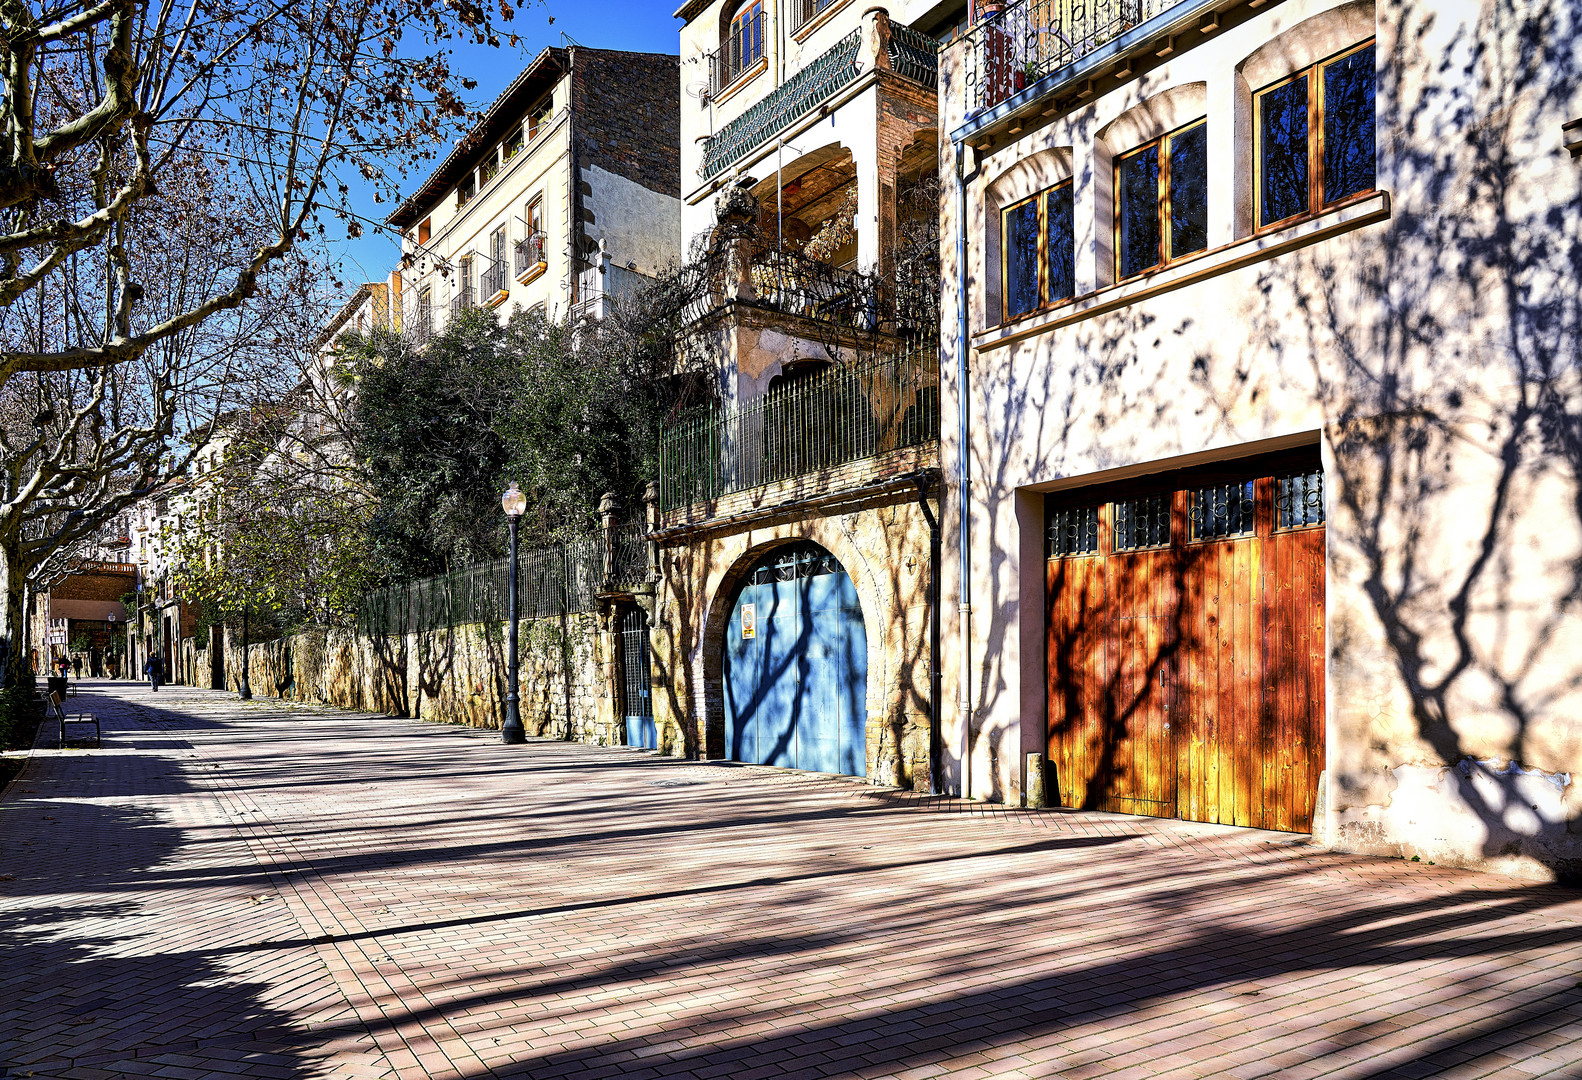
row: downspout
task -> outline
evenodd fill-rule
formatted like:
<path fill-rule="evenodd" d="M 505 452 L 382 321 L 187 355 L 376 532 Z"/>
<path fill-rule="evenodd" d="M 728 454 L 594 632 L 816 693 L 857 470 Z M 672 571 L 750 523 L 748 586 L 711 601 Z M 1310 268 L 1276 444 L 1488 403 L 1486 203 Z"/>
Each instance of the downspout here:
<path fill-rule="evenodd" d="M 942 672 L 940 643 L 941 563 L 942 549 L 940 524 L 928 501 L 931 477 L 925 473 L 916 478 L 919 508 L 929 526 L 930 550 L 928 595 L 930 615 L 929 639 L 930 713 L 929 763 L 930 771 L 930 794 L 941 794 L 943 790 L 940 774 L 942 760 Z"/>
<path fill-rule="evenodd" d="M 956 253 L 957 266 L 958 344 L 957 366 L 959 547 L 960 688 L 959 692 L 963 719 L 960 756 L 960 798 L 971 798 L 970 772 L 973 708 L 971 658 L 971 563 L 970 532 L 971 520 L 970 487 L 968 321 L 968 274 L 966 258 L 966 218 L 968 209 L 964 144 L 958 139 L 956 143 L 956 169 L 958 189 Z"/>

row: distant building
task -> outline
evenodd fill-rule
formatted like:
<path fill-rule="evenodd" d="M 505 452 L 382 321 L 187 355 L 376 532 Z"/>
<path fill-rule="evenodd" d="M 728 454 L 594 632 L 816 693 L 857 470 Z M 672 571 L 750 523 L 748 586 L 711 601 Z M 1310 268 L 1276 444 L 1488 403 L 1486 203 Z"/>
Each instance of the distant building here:
<path fill-rule="evenodd" d="M 603 50 L 577 45 L 541 51 L 427 179 L 387 220 L 403 233 L 403 268 L 397 280 L 401 329 L 421 341 L 440 329 L 453 314 L 472 308 L 492 308 L 503 316 L 515 309 L 540 309 L 553 319 L 576 313 L 598 316 L 607 297 L 631 289 L 641 275 L 652 275 L 678 260 L 680 228 L 677 133 L 678 89 L 675 56 Z"/>

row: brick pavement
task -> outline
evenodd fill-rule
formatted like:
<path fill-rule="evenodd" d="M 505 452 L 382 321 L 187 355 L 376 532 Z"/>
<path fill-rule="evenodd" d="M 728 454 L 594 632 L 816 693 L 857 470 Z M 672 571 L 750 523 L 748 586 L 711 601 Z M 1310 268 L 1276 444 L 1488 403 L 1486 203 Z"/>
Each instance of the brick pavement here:
<path fill-rule="evenodd" d="M 544 741 L 501 747 L 490 733 L 168 688 L 154 696 L 129 684 L 103 684 L 82 698 L 107 720 L 102 750 L 38 749 L 0 806 L 0 1077 L 896 1077 L 1582 1077 L 1582 892 L 1455 870 L 1325 853 L 1290 835 L 1116 816 L 991 810 L 873 790 L 857 782 Z"/>

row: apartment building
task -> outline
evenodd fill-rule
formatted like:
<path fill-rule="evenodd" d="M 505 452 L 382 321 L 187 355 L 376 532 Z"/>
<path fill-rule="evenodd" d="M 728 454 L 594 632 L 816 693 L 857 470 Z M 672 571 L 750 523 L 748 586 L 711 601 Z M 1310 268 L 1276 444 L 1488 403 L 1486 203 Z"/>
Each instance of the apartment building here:
<path fill-rule="evenodd" d="M 1582 869 L 1582 724 L 1578 420 L 1582 317 L 1575 250 L 1582 231 L 1582 103 L 1576 6 L 1543 0 L 1106 0 L 1080 5 L 1023 1 L 989 6 L 942 55 L 940 77 L 945 303 L 943 471 L 950 487 L 944 645 L 948 784 L 973 795 L 1310 833 L 1339 848 L 1552 877 Z"/>
<path fill-rule="evenodd" d="M 394 290 L 403 331 L 423 341 L 457 312 L 474 308 L 493 309 L 505 318 L 511 311 L 537 309 L 555 320 L 574 314 L 598 318 L 609 299 L 679 260 L 679 227 L 676 56 L 566 46 L 543 50 L 496 100 L 425 182 L 390 215 L 387 222 L 403 232 L 402 266 Z"/>
<path fill-rule="evenodd" d="M 663 576 L 654 598 L 654 744 L 667 751 L 852 775 L 928 789 L 935 784 L 938 753 L 933 594 L 938 578 L 937 153 L 936 40 L 965 14 L 961 5 L 864 7 L 845 2 L 695 0 L 680 8 L 682 236 L 701 285 L 684 348 L 694 369 L 707 373 L 709 406 L 671 426 L 663 439 L 655 537 Z"/>

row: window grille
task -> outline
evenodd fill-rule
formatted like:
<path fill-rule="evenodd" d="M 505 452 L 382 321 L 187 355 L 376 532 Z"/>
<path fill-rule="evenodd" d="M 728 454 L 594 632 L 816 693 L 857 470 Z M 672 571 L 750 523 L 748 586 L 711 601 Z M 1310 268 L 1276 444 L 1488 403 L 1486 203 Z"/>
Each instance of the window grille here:
<path fill-rule="evenodd" d="M 1094 554 L 1098 552 L 1098 506 L 1063 508 L 1050 511 L 1047 530 L 1048 556 L 1052 558 L 1077 555 Z"/>
<path fill-rule="evenodd" d="M 1205 540 L 1253 534 L 1255 526 L 1255 506 L 1254 481 L 1246 481 L 1197 489 L 1192 492 L 1190 508 L 1191 536 L 1193 540 Z"/>
<path fill-rule="evenodd" d="M 1170 526 L 1171 500 L 1167 494 L 1157 494 L 1115 502 L 1115 538 L 1114 549 L 1118 551 L 1163 546 L 1170 544 Z"/>
<path fill-rule="evenodd" d="M 1277 483 L 1278 528 L 1285 529 L 1325 524 L 1325 500 L 1323 488 L 1323 475 L 1321 470 L 1307 473 L 1279 477 Z"/>

